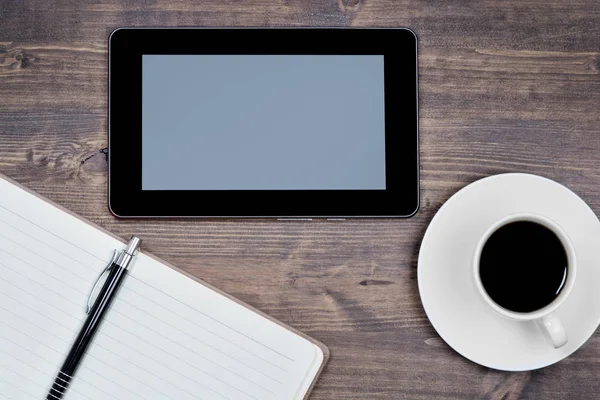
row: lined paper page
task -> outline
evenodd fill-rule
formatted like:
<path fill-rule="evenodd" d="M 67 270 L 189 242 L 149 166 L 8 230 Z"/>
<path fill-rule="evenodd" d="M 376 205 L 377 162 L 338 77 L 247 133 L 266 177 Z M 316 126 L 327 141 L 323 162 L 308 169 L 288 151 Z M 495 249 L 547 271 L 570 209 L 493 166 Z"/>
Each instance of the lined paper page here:
<path fill-rule="evenodd" d="M 93 341 L 65 398 L 70 399 L 293 399 L 303 399 L 323 360 L 323 353 L 316 345 L 140 252 L 132 265 L 130 271 Z M 111 258 L 113 249 L 125 247 L 121 242 L 0 178 L 0 399 L 37 399 L 44 398 L 85 317 L 85 304 L 93 282 Z"/>

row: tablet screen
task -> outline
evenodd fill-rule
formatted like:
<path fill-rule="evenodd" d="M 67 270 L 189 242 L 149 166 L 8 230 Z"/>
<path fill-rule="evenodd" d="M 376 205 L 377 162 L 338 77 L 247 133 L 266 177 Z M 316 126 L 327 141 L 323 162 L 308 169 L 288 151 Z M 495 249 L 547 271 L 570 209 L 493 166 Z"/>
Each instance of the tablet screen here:
<path fill-rule="evenodd" d="M 384 55 L 142 55 L 142 190 L 386 190 L 385 150 Z"/>

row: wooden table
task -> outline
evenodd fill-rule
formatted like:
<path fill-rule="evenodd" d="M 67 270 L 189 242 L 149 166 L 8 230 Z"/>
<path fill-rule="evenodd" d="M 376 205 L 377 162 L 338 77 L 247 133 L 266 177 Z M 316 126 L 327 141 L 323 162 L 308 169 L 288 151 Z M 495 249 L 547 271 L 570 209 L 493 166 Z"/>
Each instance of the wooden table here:
<path fill-rule="evenodd" d="M 430 220 L 442 203 L 464 185 L 491 174 L 516 171 L 540 174 L 569 186 L 600 214 L 600 3 L 596 0 L 499 0 L 467 1 L 365 0 L 193 1 L 189 0 L 145 1 L 123 0 L 75 1 L 1 0 L 0 5 L 0 172 L 124 237 L 134 233 L 142 235 L 146 249 L 329 345 L 333 355 L 311 399 L 597 399 L 600 395 L 600 336 L 597 332 L 577 353 L 556 365 L 534 372 L 506 373 L 485 369 L 462 358 L 445 344 L 430 325 L 419 300 L 416 276 L 419 243 Z M 409 220 L 366 220 L 339 222 L 215 221 L 185 220 L 155 221 L 119 221 L 107 211 L 107 36 L 117 26 L 408 26 L 419 35 L 421 167 L 421 211 Z"/>

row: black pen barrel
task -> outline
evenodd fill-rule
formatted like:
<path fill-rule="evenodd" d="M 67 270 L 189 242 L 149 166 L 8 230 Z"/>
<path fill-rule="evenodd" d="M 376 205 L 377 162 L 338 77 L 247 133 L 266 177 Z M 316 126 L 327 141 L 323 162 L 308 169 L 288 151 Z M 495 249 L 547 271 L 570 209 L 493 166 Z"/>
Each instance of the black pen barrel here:
<path fill-rule="evenodd" d="M 59 371 L 48 394 L 46 398 L 48 400 L 52 400 L 61 399 L 66 392 L 72 378 L 68 376 L 61 371 Z"/>
<path fill-rule="evenodd" d="M 105 312 L 107 311 L 123 279 L 126 275 L 127 269 L 113 263 L 107 278 L 77 337 L 70 350 L 46 398 L 48 400 L 53 400 L 62 399 L 72 380 L 76 370 L 87 348 L 94 336 Z"/>

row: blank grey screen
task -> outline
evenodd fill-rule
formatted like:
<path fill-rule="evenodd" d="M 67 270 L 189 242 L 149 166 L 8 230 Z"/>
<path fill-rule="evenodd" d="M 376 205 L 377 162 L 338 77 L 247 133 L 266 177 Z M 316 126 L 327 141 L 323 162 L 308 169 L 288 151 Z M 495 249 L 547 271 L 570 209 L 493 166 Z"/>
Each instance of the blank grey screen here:
<path fill-rule="evenodd" d="M 370 55 L 143 55 L 142 108 L 142 190 L 300 190 L 385 189 L 384 56 Z"/>

